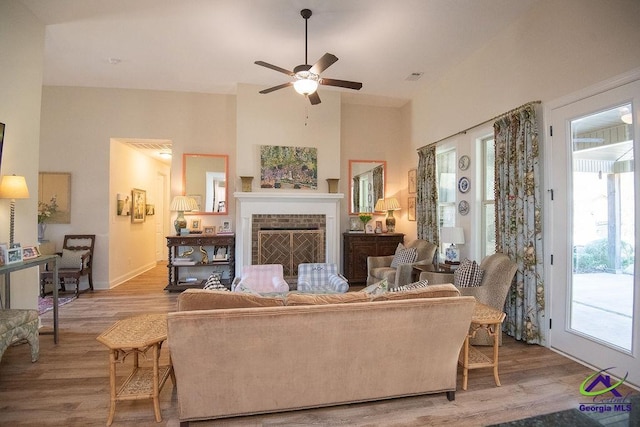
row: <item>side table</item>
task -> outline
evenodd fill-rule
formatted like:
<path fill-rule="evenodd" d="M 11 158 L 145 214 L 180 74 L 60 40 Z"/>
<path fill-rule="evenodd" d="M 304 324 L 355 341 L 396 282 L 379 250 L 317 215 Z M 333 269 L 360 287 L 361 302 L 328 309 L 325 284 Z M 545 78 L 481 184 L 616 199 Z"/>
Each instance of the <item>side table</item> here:
<path fill-rule="evenodd" d="M 468 374 L 468 370 L 481 368 L 492 367 L 496 386 L 501 386 L 498 374 L 498 366 L 499 336 L 501 332 L 501 325 L 507 315 L 503 311 L 497 310 L 490 306 L 476 302 L 473 313 L 469 333 L 465 339 L 459 358 L 459 363 L 463 368 L 463 380 L 462 389 L 467 391 Z M 474 337 L 478 329 L 486 329 L 490 336 L 494 337 L 493 350 L 493 357 L 491 358 L 469 344 L 469 340 Z"/>
<path fill-rule="evenodd" d="M 166 314 L 146 314 L 118 321 L 108 329 L 97 337 L 97 340 L 109 348 L 110 352 L 110 410 L 106 426 L 112 425 L 116 402 L 124 400 L 153 399 L 156 422 L 160 422 L 162 418 L 160 413 L 159 394 L 168 377 L 171 376 L 173 384 L 177 384 L 171 363 L 166 366 L 159 366 L 159 360 L 162 343 L 167 339 L 167 327 Z M 128 355 L 133 355 L 133 370 L 116 392 L 116 363 L 123 363 Z M 146 359 L 147 353 L 151 348 L 153 367 L 141 367 L 139 363 L 140 354 Z"/>
<path fill-rule="evenodd" d="M 423 265 L 417 264 L 413 266 L 412 273 L 412 281 L 415 282 L 419 280 L 428 280 L 429 284 L 436 284 L 453 283 L 454 279 L 453 270 L 441 266 L 437 267 L 432 264 Z"/>

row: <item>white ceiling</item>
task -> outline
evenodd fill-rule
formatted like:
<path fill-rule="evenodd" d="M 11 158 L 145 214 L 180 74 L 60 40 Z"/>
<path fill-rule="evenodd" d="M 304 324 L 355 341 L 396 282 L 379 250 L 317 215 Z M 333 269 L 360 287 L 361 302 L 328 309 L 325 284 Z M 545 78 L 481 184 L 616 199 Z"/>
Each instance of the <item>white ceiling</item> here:
<path fill-rule="evenodd" d="M 363 82 L 362 96 L 348 97 L 348 102 L 381 103 L 400 106 L 426 81 L 436 81 L 450 69 L 484 45 L 528 10 L 538 0 L 179 0 L 21 0 L 46 26 L 44 85 L 124 88 L 234 94 L 238 83 L 249 83 L 269 87 L 289 81 L 287 75 L 253 64 L 257 59 L 288 69 L 304 63 L 304 20 L 300 15 L 300 9 L 309 8 L 314 12 L 308 23 L 309 43 L 308 60 L 312 64 L 326 52 L 336 55 L 340 60 L 323 73 L 323 77 Z M 425 73 L 419 81 L 406 80 L 413 73 Z M 318 91 L 328 90 L 353 91 L 325 87 Z"/>

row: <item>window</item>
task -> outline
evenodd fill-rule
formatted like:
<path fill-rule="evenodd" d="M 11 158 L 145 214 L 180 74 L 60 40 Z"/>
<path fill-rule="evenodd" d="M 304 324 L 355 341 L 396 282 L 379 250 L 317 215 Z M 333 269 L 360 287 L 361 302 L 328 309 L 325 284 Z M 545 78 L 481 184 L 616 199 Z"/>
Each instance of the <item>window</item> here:
<path fill-rule="evenodd" d="M 495 239 L 495 196 L 494 192 L 495 174 L 495 145 L 493 135 L 480 139 L 482 150 L 482 166 L 481 170 L 482 178 L 482 194 L 480 195 L 482 203 L 481 218 L 481 231 L 482 235 L 480 237 L 482 258 L 495 253 L 496 240 Z"/>

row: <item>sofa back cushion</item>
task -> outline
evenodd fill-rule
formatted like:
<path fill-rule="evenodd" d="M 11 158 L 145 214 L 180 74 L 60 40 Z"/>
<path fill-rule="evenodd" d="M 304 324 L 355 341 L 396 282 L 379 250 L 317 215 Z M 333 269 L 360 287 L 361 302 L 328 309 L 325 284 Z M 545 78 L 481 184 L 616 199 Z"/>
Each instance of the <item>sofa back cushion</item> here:
<path fill-rule="evenodd" d="M 270 297 L 259 296 L 251 293 L 233 292 L 212 290 L 196 289 L 187 289 L 180 294 L 178 298 L 178 311 L 202 310 L 218 309 L 241 308 L 285 306 L 285 299 L 281 296 L 268 296 Z"/>
<path fill-rule="evenodd" d="M 373 301 L 385 301 L 409 299 L 422 298 L 454 297 L 460 297 L 460 292 L 453 284 L 437 284 L 408 290 L 401 292 L 388 292 L 374 296 Z"/>
<path fill-rule="evenodd" d="M 336 294 L 320 294 L 298 293 L 293 292 L 288 294 L 286 298 L 286 306 L 318 305 L 363 302 L 368 302 L 371 300 L 369 295 L 366 293 L 361 291 L 359 292 L 351 292 Z"/>

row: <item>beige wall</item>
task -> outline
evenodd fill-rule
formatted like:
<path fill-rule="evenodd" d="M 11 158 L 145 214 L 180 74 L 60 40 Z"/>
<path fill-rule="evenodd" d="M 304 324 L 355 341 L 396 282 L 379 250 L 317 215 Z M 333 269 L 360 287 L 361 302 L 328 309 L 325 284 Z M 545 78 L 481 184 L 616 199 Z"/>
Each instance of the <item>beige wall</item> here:
<path fill-rule="evenodd" d="M 37 195 L 39 145 L 40 108 L 43 68 L 44 26 L 20 2 L 9 0 L 0 2 L 0 101 L 0 121 L 6 125 L 2 156 L 1 174 L 6 175 L 14 174 L 25 176 L 30 194 L 30 199 L 16 200 L 15 241 L 24 245 L 37 245 Z M 11 306 L 15 308 L 37 308 L 38 278 L 37 268 L 11 274 Z M 9 200 L 0 200 L 0 241 L 9 242 Z M 4 284 L 1 285 L 0 292 L 4 294 Z"/>
<path fill-rule="evenodd" d="M 112 153 L 112 139 L 123 140 L 128 138 L 172 140 L 173 144 L 173 156 L 170 177 L 170 193 L 174 195 L 182 193 L 182 152 L 228 154 L 233 166 L 235 157 L 235 100 L 234 96 L 153 91 L 65 87 L 43 87 L 40 170 L 72 172 L 72 224 L 51 224 L 47 229 L 47 238 L 56 242 L 59 248 L 65 233 L 88 233 L 97 235 L 94 286 L 99 289 L 109 288 L 154 263 L 156 246 L 151 218 L 141 226 L 115 216 L 116 193 L 130 192 L 132 188 L 145 189 L 150 195 L 155 191 L 157 175 L 162 168 L 152 167 L 143 159 L 118 149 Z M 229 216 L 203 217 L 203 225 L 220 225 L 223 218 L 232 218 L 233 210 Z M 165 229 L 171 231 L 173 218 L 167 214 Z M 128 176 L 124 183 L 116 177 Z"/>
<path fill-rule="evenodd" d="M 449 71 L 443 80 L 425 85 L 413 99 L 412 126 L 412 142 L 415 147 L 423 146 L 484 121 L 527 102 L 535 100 L 549 101 L 620 74 L 640 66 L 640 3 L 636 0 L 565 0 L 561 1 L 541 0 L 516 23 L 507 28 L 489 44 Z"/>
<path fill-rule="evenodd" d="M 412 101 L 411 134 L 413 148 L 417 148 L 439 140 L 485 121 L 530 101 L 541 100 L 543 104 L 597 83 L 610 79 L 640 66 L 640 3 L 636 0 L 565 0 L 561 1 L 541 0 L 515 24 L 507 28 L 489 44 L 449 71 L 441 81 L 426 83 Z M 470 202 L 472 207 L 470 214 L 464 217 L 459 215 L 455 221 L 465 229 L 466 239 L 473 238 L 472 230 L 479 228 L 478 172 L 473 165 L 464 175 L 471 177 L 471 191 L 462 197 Z M 492 133 L 491 122 L 480 129 L 475 129 L 464 135 L 457 135 L 441 143 L 441 146 L 456 147 L 458 156 L 466 154 L 473 160 L 478 160 L 477 137 Z M 479 258 L 479 246 L 470 242 L 461 247 L 461 257 Z M 540 115 L 540 134 L 544 145 L 544 118 Z M 545 150 L 554 150 L 543 145 Z"/>
<path fill-rule="evenodd" d="M 398 213 L 398 231 L 406 233 L 409 241 L 415 237 L 415 223 L 406 221 L 407 171 L 417 164 L 416 148 L 469 127 L 531 100 L 550 100 L 640 66 L 640 34 L 635 18 L 640 14 L 638 2 L 631 0 L 567 0 L 562 2 L 541 0 L 518 22 L 507 28 L 486 47 L 480 50 L 448 72 L 445 78 L 436 82 L 425 81 L 411 102 L 400 108 L 390 108 L 342 103 L 339 91 L 321 90 L 322 104 L 313 107 L 292 91 L 283 90 L 267 95 L 257 94 L 261 87 L 239 83 L 236 96 L 132 90 L 46 87 L 43 92 L 40 170 L 69 171 L 73 174 L 72 210 L 80 217 L 71 220 L 73 230 L 99 233 L 100 250 L 108 257 L 111 212 L 117 190 L 109 188 L 109 141 L 113 138 L 155 138 L 173 140 L 174 154 L 171 171 L 171 194 L 181 194 L 181 158 L 183 152 L 228 154 L 230 162 L 229 195 L 240 187 L 239 175 L 254 175 L 254 189 L 259 185 L 258 145 L 303 145 L 319 147 L 319 191 L 326 191 L 326 178 L 340 177 L 340 192 L 347 192 L 348 159 L 383 159 L 388 161 L 387 196 L 396 195 L 404 209 Z M 475 155 L 474 142 L 469 135 L 456 138 L 459 154 Z M 98 278 L 104 287 L 125 275 L 128 267 L 119 261 L 120 268 Z M 203 217 L 203 225 L 219 225 L 222 220 L 235 218 L 235 202 L 229 200 L 229 216 Z M 71 227 L 51 226 L 46 232 L 59 239 Z M 343 202 L 343 230 L 347 227 L 347 198 Z M 467 217 L 465 227 L 471 227 L 471 217 Z"/>
<path fill-rule="evenodd" d="M 313 106 L 302 96 L 298 94 L 291 88 L 283 89 L 266 95 L 257 93 L 264 87 L 245 84 L 239 84 L 237 90 L 237 154 L 238 158 L 237 175 L 232 176 L 240 189 L 239 176 L 254 176 L 253 185 L 254 191 L 280 191 L 276 190 L 260 189 L 260 145 L 292 146 L 301 147 L 316 147 L 318 156 L 318 191 L 327 192 L 327 178 L 335 178 L 340 176 L 340 131 L 341 109 L 339 92 L 320 89 L 321 103 Z"/>

